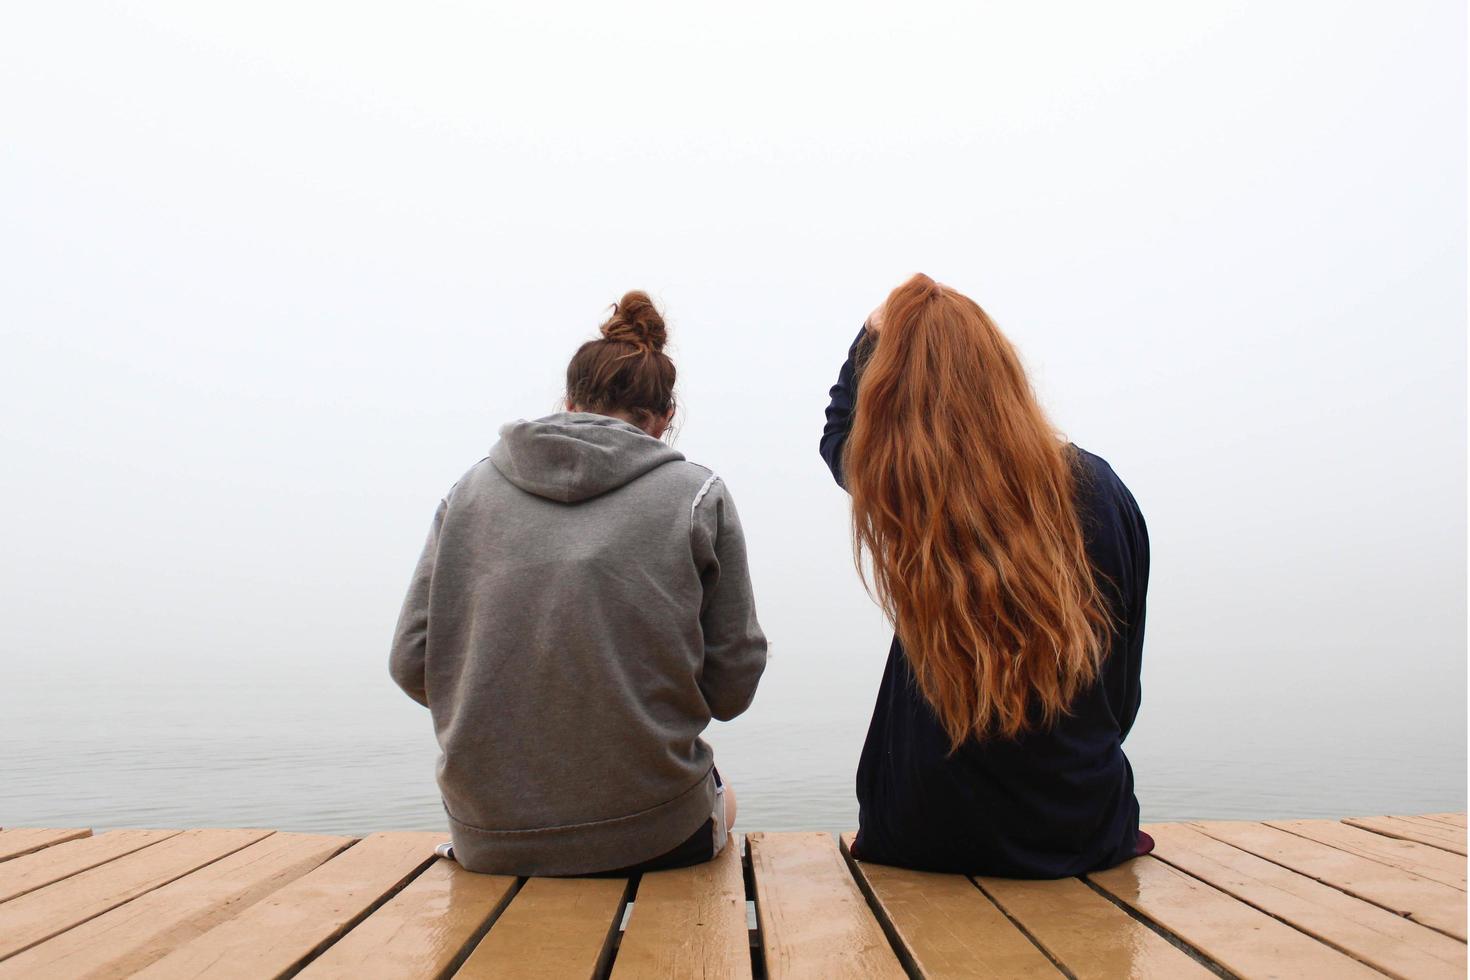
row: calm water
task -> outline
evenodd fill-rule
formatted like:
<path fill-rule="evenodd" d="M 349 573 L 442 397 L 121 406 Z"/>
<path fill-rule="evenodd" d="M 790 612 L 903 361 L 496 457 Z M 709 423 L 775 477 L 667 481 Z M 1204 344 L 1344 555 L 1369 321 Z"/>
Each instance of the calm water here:
<path fill-rule="evenodd" d="M 347 665 L 224 665 L 208 661 L 172 668 L 120 664 L 74 672 L 52 666 L 35 666 L 0 693 L 0 756 L 4 761 L 0 824 L 112 827 L 237 825 L 361 833 L 384 828 L 437 829 L 444 825 L 432 778 L 436 751 L 426 713 L 391 687 L 376 657 Z M 1466 757 L 1462 714 L 1379 710 L 1314 699 L 1310 691 L 1278 691 L 1275 700 L 1206 699 L 1159 695 L 1146 703 L 1129 745 L 1146 819 L 1299 817 L 1464 809 Z M 852 827 L 857 819 L 851 779 L 882 664 L 879 655 L 848 671 L 797 669 L 786 655 L 774 658 L 755 708 L 733 724 L 713 726 L 709 735 L 722 768 L 740 792 L 741 824 L 746 829 L 830 829 Z"/>

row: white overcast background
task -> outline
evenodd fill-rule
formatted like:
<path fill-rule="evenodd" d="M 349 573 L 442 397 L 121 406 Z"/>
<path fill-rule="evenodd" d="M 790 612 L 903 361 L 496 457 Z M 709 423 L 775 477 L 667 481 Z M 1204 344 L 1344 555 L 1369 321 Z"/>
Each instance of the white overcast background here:
<path fill-rule="evenodd" d="M 1146 817 L 1464 808 L 1466 674 L 1466 10 L 1459 2 L 1249 2 L 872 4 L 31 3 L 0 13 L 0 449 L 0 741 L 25 776 L 12 819 L 82 818 L 86 799 L 112 800 L 116 823 L 267 821 L 289 768 L 299 825 L 413 822 L 433 802 L 429 718 L 390 686 L 384 658 L 398 606 L 437 500 L 510 420 L 554 411 L 566 360 L 624 289 L 647 288 L 666 312 L 680 375 L 680 450 L 721 473 L 740 505 L 772 660 L 753 712 L 709 736 L 739 788 L 749 827 L 851 825 L 851 778 L 889 638 L 853 571 L 844 498 L 815 454 L 827 389 L 862 318 L 899 280 L 921 270 L 975 297 L 1015 341 L 1058 428 L 1110 461 L 1141 502 L 1154 542 L 1143 709 L 1131 743 Z M 331 794 L 349 771 L 380 800 L 378 813 Z M 249 739 L 256 768 L 189 754 Z M 407 783 L 373 768 L 385 745 L 407 745 Z M 168 775 L 176 753 L 218 782 Z"/>

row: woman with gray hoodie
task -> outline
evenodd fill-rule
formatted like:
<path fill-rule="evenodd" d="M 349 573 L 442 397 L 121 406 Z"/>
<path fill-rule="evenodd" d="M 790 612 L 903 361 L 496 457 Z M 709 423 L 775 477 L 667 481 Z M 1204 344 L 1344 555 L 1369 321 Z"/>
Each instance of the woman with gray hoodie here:
<path fill-rule="evenodd" d="M 667 328 L 646 293 L 624 295 L 596 339 L 583 344 L 568 364 L 565 413 L 504 426 L 490 454 L 460 479 L 440 503 L 399 620 L 389 662 L 393 678 L 410 697 L 429 708 L 442 752 L 437 775 L 453 840 L 447 854 L 471 871 L 521 875 L 625 874 L 710 861 L 725 846 L 734 816 L 734 792 L 722 784 L 701 734 L 712 718 L 730 720 L 748 708 L 766 661 L 766 642 L 756 618 L 742 532 L 732 499 L 720 479 L 661 440 L 673 419 L 675 367 L 663 350 Z"/>

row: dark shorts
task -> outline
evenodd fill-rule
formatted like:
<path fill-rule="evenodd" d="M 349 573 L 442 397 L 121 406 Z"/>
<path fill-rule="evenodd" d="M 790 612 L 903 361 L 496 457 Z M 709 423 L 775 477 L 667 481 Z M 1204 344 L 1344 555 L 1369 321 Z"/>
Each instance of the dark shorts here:
<path fill-rule="evenodd" d="M 718 853 L 718 847 L 725 843 L 715 840 L 716 828 L 715 820 L 712 816 L 682 842 L 667 852 L 650 859 L 618 869 L 580 876 L 585 877 L 627 877 L 635 874 L 686 867 L 708 862 Z M 724 786 L 717 768 L 713 772 L 717 788 Z M 723 805 L 722 799 L 717 805 Z"/>

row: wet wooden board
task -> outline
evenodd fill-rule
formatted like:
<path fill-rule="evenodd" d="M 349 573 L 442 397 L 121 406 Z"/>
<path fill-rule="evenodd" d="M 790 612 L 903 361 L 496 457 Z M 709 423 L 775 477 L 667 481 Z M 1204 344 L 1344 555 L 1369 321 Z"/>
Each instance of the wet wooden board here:
<path fill-rule="evenodd" d="M 1461 890 L 1466 891 L 1466 863 L 1464 857 L 1444 850 L 1415 842 L 1386 836 L 1336 821 L 1301 820 L 1297 821 L 1268 821 L 1267 825 L 1382 863 Z"/>
<path fill-rule="evenodd" d="M 600 975 L 610 957 L 630 883 L 624 879 L 529 878 L 483 940 L 478 944 L 454 976 L 461 978 L 527 978 L 531 980 L 580 980 Z"/>
<path fill-rule="evenodd" d="M 643 874 L 638 884 L 632 913 L 622 937 L 612 972 L 612 980 L 636 980 L 643 977 L 700 977 L 712 980 L 749 980 L 752 974 L 743 871 L 739 845 L 732 837 L 714 861 L 694 867 Z"/>
<path fill-rule="evenodd" d="M 930 978 L 1016 978 L 1026 980 L 1062 977 L 1060 970 L 965 876 L 929 873 L 855 861 L 848 856 L 854 874 L 883 921 L 901 959 L 910 970 Z M 848 853 L 854 835 L 850 833 L 842 835 L 844 854 Z"/>
<path fill-rule="evenodd" d="M 1427 818 L 1384 816 L 1379 817 L 1353 817 L 1344 819 L 1343 823 L 1383 835 L 1417 842 L 1466 856 L 1466 829 Z"/>
<path fill-rule="evenodd" d="M 1190 824 L 1203 833 L 1308 876 L 1461 940 L 1466 940 L 1466 893 L 1454 888 L 1372 860 L 1264 824 L 1228 821 Z"/>
<path fill-rule="evenodd" d="M 349 980 L 434 978 L 446 975 L 460 960 L 509 901 L 519 881 L 514 877 L 476 874 L 466 871 L 453 861 L 439 858 L 401 891 L 310 964 L 298 976 L 323 980 L 328 977 Z"/>
<path fill-rule="evenodd" d="M 239 914 L 181 946 L 136 975 L 154 978 L 211 977 L 280 977 L 297 968 L 320 949 L 339 938 L 351 926 L 433 860 L 433 847 L 443 839 L 443 833 L 374 833 L 308 873 L 253 904 Z"/>
<path fill-rule="evenodd" d="M 189 830 L 19 897 L 6 904 L 0 917 L 0 958 L 8 957 L 251 844 L 272 833 L 267 830 Z"/>
<path fill-rule="evenodd" d="M 0 902 L 4 902 L 179 834 L 178 830 L 116 830 L 102 834 L 61 843 L 0 863 Z"/>
<path fill-rule="evenodd" d="M 1464 978 L 1467 967 L 1465 944 L 1329 886 L 1182 825 L 1154 825 L 1144 828 L 1155 838 L 1157 858 L 1393 976 L 1409 978 Z"/>
<path fill-rule="evenodd" d="M 1175 978 L 1211 978 L 1213 973 L 1081 880 L 1025 881 L 977 877 L 977 884 L 1055 960 L 1081 980 L 1123 977 L 1168 980 Z"/>
<path fill-rule="evenodd" d="M 756 893 L 756 905 L 767 976 L 775 980 L 790 978 L 902 978 L 906 975 L 847 867 L 833 836 L 823 833 L 752 833 L 746 836 Z"/>
<path fill-rule="evenodd" d="M 0 831 L 0 861 L 4 861 L 34 852 L 56 844 L 91 836 L 91 830 L 83 828 L 55 829 L 47 828 L 13 828 Z"/>
<path fill-rule="evenodd" d="M 1156 925 L 1172 934 L 1205 957 L 1241 977 L 1300 977 L 1369 978 L 1381 976 L 1376 971 L 1150 856 L 1138 858 L 1110 870 L 1089 875 L 1088 880 Z"/>
<path fill-rule="evenodd" d="M 712 863 L 623 880 L 513 878 L 475 875 L 431 854 L 443 833 L 388 833 L 363 839 L 254 831 L 119 831 L 62 841 L 37 830 L 9 837 L 17 849 L 51 839 L 49 846 L 0 860 L 0 886 L 11 890 L 0 906 L 0 980 L 40 977 L 399 977 L 731 977 L 1053 977 L 1331 976 L 1461 977 L 1466 972 L 1464 856 L 1407 832 L 1443 843 L 1464 833 L 1462 815 L 1438 814 L 1322 822 L 1169 824 L 1149 828 L 1158 843 L 1156 854 L 1083 879 L 1020 881 L 918 872 L 852 861 L 830 834 L 751 834 L 746 862 L 732 846 Z M 756 901 L 760 935 L 746 931 L 747 887 Z"/>
<path fill-rule="evenodd" d="M 277 833 L 96 917 L 0 964 L 0 980 L 42 976 L 103 978 L 128 977 L 318 865 L 351 842 L 351 838 Z"/>

